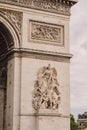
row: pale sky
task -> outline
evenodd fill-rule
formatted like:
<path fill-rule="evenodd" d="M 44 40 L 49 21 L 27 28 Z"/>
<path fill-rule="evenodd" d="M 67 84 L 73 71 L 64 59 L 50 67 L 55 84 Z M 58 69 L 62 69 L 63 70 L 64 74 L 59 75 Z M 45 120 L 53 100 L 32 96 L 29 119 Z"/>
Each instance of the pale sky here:
<path fill-rule="evenodd" d="M 83 112 L 87 111 L 87 0 L 78 0 L 78 4 L 72 7 L 72 13 L 70 21 L 70 38 L 71 54 L 73 54 L 74 55 L 72 59 L 71 60 L 71 112 L 77 119 L 77 115 L 80 114 L 85 113 Z"/>

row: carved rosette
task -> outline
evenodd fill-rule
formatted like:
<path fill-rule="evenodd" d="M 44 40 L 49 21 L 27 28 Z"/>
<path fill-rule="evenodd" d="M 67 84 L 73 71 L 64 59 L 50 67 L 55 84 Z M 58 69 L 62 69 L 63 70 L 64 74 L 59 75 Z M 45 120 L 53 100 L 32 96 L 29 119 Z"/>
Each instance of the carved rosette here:
<path fill-rule="evenodd" d="M 57 13 L 65 15 L 70 15 L 70 8 L 73 4 L 77 3 L 76 2 L 72 0 L 73 1 L 69 0 L 2 0 L 4 1 L 0 0 L 2 2 L 9 3 L 10 4 L 14 4 L 19 6 L 23 6 L 35 9 L 44 10 L 42 11 L 47 11 L 55 13 Z"/>
<path fill-rule="evenodd" d="M 23 16 L 22 12 L 15 11 L 11 10 L 3 9 L 0 8 L 0 14 L 5 17 L 14 28 L 18 34 L 20 42 L 21 40 L 21 30 L 22 26 L 21 28 L 22 24 L 22 14 Z"/>
<path fill-rule="evenodd" d="M 55 68 L 51 68 L 51 67 L 49 64 L 46 68 L 45 66 L 40 69 L 37 76 L 37 80 L 35 82 L 34 87 L 33 98 L 32 102 L 34 109 L 38 111 L 40 109 L 46 109 L 57 110 L 59 106 L 60 102 L 60 98 L 59 85 L 57 78 L 57 72 Z"/>

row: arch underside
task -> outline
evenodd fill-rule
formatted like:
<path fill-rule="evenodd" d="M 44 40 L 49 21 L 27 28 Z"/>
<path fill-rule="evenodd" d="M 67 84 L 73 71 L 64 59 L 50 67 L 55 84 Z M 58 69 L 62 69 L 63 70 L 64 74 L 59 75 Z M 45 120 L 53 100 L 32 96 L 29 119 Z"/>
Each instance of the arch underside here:
<path fill-rule="evenodd" d="M 2 55 L 7 53 L 14 45 L 12 36 L 6 26 L 4 26 L 4 25 L 1 21 L 0 24 L 0 56 L 2 56 Z"/>

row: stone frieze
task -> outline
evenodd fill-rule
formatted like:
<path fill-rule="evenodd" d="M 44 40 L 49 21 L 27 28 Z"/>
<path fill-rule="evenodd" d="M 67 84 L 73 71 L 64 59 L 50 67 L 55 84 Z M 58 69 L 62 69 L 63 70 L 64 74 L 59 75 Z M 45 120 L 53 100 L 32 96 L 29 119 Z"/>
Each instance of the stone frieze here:
<path fill-rule="evenodd" d="M 44 23 L 32 21 L 30 21 L 30 40 L 32 40 L 36 42 L 37 41 L 46 42 L 48 43 L 46 44 L 51 43 L 54 45 L 56 44 L 57 45 L 63 45 L 64 43 L 63 44 L 64 38 L 64 33 L 63 35 L 64 31 L 64 27 L 63 26 L 48 24 L 50 23 Z"/>
<path fill-rule="evenodd" d="M 22 6 L 30 8 L 37 9 L 45 11 L 54 12 L 52 13 L 57 13 L 65 15 L 70 15 L 70 6 L 74 3 L 70 1 L 60 0 L 0 0 L 2 2 L 9 3 L 10 4 L 14 4 L 20 6 Z"/>

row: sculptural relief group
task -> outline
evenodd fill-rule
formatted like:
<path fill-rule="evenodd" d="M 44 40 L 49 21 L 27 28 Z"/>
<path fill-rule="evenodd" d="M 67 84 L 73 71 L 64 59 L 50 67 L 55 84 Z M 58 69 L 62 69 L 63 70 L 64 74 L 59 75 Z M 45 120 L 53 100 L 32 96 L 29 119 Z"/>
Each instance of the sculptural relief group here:
<path fill-rule="evenodd" d="M 34 109 L 36 110 L 43 109 L 51 109 L 55 110 L 58 109 L 60 103 L 60 99 L 59 84 L 57 78 L 57 72 L 55 68 L 51 68 L 51 67 L 49 64 L 46 68 L 45 66 L 40 69 L 37 76 L 37 80 L 35 82 L 34 86 L 33 99 L 32 101 Z"/>

